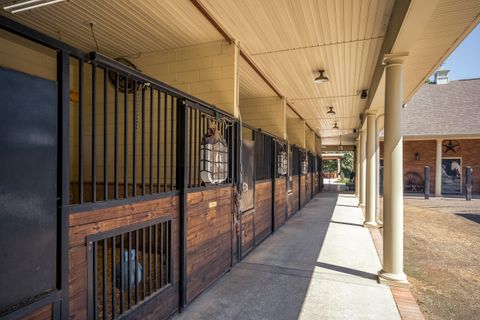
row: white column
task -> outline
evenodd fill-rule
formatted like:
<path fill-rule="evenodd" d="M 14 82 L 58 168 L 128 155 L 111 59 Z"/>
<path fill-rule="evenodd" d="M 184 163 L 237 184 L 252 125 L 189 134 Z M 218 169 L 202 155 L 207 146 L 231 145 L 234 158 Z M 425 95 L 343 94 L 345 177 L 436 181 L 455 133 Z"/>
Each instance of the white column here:
<path fill-rule="evenodd" d="M 442 174 L 442 141 L 441 139 L 437 139 L 436 148 L 436 158 L 435 179 L 435 196 L 437 197 L 441 197 Z"/>
<path fill-rule="evenodd" d="M 376 140 L 375 144 L 376 148 L 376 166 L 375 170 L 376 174 L 376 212 L 375 212 L 377 224 L 381 226 L 383 223 L 380 219 L 380 135 L 379 137 L 380 131 L 380 120 L 382 116 L 383 118 L 383 114 L 376 118 L 375 126 L 376 136 Z"/>
<path fill-rule="evenodd" d="M 401 128 L 402 120 L 403 86 L 403 62 L 404 56 L 392 55 L 386 55 L 385 61 L 386 67 L 385 90 L 385 118 L 384 161 L 384 214 L 383 251 L 384 257 L 383 268 L 379 273 L 379 282 L 392 285 L 407 285 L 407 279 L 403 269 L 403 141 Z"/>
<path fill-rule="evenodd" d="M 366 118 L 367 135 L 366 138 L 366 186 L 365 219 L 363 225 L 366 227 L 378 227 L 375 217 L 376 215 L 376 144 L 376 128 L 375 126 L 376 114 L 372 112 L 368 112 Z"/>
<path fill-rule="evenodd" d="M 337 160 L 337 174 L 339 178 L 340 176 L 341 170 L 340 166 L 340 162 L 341 162 L 340 158 L 338 159 Z"/>
<path fill-rule="evenodd" d="M 359 196 L 359 185 L 360 173 L 360 160 L 359 162 L 360 156 L 360 150 L 359 135 L 356 140 L 356 144 L 355 163 L 355 194 L 358 198 Z"/>
<path fill-rule="evenodd" d="M 365 129 L 361 129 L 360 132 L 360 136 L 359 143 L 360 141 L 360 146 L 359 171 L 360 175 L 359 176 L 359 207 L 364 207 L 365 205 L 366 193 L 366 157 L 366 133 Z"/>

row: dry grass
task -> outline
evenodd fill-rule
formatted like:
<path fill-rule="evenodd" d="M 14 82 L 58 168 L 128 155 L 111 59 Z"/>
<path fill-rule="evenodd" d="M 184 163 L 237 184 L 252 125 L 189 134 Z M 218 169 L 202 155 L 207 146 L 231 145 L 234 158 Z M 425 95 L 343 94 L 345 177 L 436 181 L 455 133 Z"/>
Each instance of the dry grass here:
<path fill-rule="evenodd" d="M 405 201 L 405 220 L 404 224 L 405 246 L 405 271 L 408 276 L 412 291 L 422 311 L 427 319 L 480 319 L 480 201 L 476 200 L 469 202 L 459 199 L 433 199 L 427 200 L 408 198 Z"/>

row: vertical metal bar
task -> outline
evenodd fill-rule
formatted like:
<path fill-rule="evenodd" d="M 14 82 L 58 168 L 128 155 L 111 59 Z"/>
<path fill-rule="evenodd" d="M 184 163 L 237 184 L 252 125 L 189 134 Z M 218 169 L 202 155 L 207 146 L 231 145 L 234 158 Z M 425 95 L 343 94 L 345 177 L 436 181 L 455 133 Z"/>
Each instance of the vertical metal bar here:
<path fill-rule="evenodd" d="M 127 277 L 127 288 L 128 296 L 127 300 L 129 309 L 131 306 L 131 272 L 132 268 L 131 263 L 131 252 L 132 248 L 131 244 L 132 240 L 131 232 L 128 232 L 128 240 L 127 238 L 128 249 L 126 257 L 127 257 L 127 273 L 126 271 Z M 124 276 L 123 273 L 122 276 Z"/>
<path fill-rule="evenodd" d="M 112 299 L 111 303 L 112 313 L 112 319 L 115 319 L 116 309 L 116 265 L 115 261 L 116 251 L 116 237 L 114 236 L 110 239 L 112 239 L 112 253 L 111 260 L 112 280 L 111 286 L 112 294 Z"/>
<path fill-rule="evenodd" d="M 57 170 L 57 202 L 58 206 L 57 211 L 57 230 L 58 234 L 57 249 L 58 268 L 57 277 L 57 282 L 62 290 L 62 301 L 58 303 L 59 314 L 59 318 L 69 318 L 69 294 L 68 290 L 69 280 L 69 218 L 64 209 L 67 205 L 71 204 L 70 199 L 70 184 L 71 180 L 70 173 L 70 101 L 69 97 L 70 87 L 70 57 L 68 53 L 63 51 L 57 51 L 57 81 L 59 85 L 58 96 L 58 130 L 59 146 L 57 156 L 58 165 Z"/>
<path fill-rule="evenodd" d="M 186 228 L 187 212 L 187 201 L 186 182 L 187 175 L 186 168 L 187 144 L 186 146 L 187 131 L 187 118 L 185 101 L 181 99 L 177 99 L 177 126 L 176 124 L 177 132 L 177 153 L 177 159 L 176 176 L 176 181 L 177 189 L 180 190 L 179 200 L 179 209 L 180 213 L 179 224 L 180 268 L 180 277 L 179 304 L 180 310 L 184 308 L 186 303 L 187 281 L 187 232 Z M 168 262 L 170 258 L 170 254 L 167 249 L 166 261 Z M 170 270 L 167 269 L 167 280 L 170 276 Z"/>
<path fill-rule="evenodd" d="M 164 224 L 166 223 L 162 223 L 160 226 L 160 236 L 159 234 L 160 242 L 160 288 L 163 287 L 164 283 L 164 260 L 163 256 L 164 250 Z"/>
<path fill-rule="evenodd" d="M 161 129 L 161 91 L 158 91 L 158 110 L 157 137 L 157 192 L 160 193 L 161 191 L 160 181 L 161 179 L 161 133 L 160 135 Z"/>
<path fill-rule="evenodd" d="M 91 139 L 92 143 L 92 159 L 91 184 L 92 202 L 96 202 L 96 84 L 97 80 L 96 69 L 96 65 L 92 63 L 92 117 L 91 115 L 92 123 L 92 135 Z"/>
<path fill-rule="evenodd" d="M 138 233 L 140 231 L 136 230 L 135 233 L 135 260 L 133 261 L 134 263 L 134 270 L 135 274 L 134 277 L 135 285 L 134 283 L 135 297 L 135 304 L 138 304 L 139 299 L 138 280 L 138 262 L 137 264 L 139 252 L 138 241 L 139 240 Z"/>
<path fill-rule="evenodd" d="M 124 297 L 125 293 L 124 291 L 125 285 L 124 281 L 125 271 L 126 267 L 124 263 L 124 235 L 123 232 L 120 236 L 120 265 L 120 314 L 124 313 L 125 305 Z"/>
<path fill-rule="evenodd" d="M 163 176 L 164 184 L 164 192 L 167 192 L 167 142 L 168 144 L 167 136 L 168 116 L 168 96 L 166 92 L 164 94 L 164 146 L 164 178 Z"/>
<path fill-rule="evenodd" d="M 146 252 L 146 241 L 145 232 L 146 228 L 142 228 L 142 264 L 143 268 L 142 281 L 142 289 L 143 287 L 142 294 L 142 300 L 144 300 L 146 295 L 146 280 L 145 282 L 146 275 L 145 264 L 146 258 L 145 260 Z"/>
<path fill-rule="evenodd" d="M 84 93 L 84 64 L 83 60 L 79 59 L 79 169 L 79 173 L 78 171 L 79 177 L 79 204 L 84 202 L 84 173 L 83 152 L 83 131 L 84 123 L 83 125 Z"/>
<path fill-rule="evenodd" d="M 199 176 L 197 176 L 197 168 L 199 168 L 199 161 L 198 157 L 199 149 L 199 142 L 201 136 L 199 132 L 200 128 L 201 115 L 198 109 L 191 109 L 193 110 L 195 115 L 194 118 L 195 125 L 194 130 L 194 155 L 193 159 L 194 173 L 194 181 L 193 186 L 196 187 L 199 180 Z"/>
<path fill-rule="evenodd" d="M 104 68 L 104 80 L 103 84 L 104 98 L 103 102 L 104 106 L 104 137 L 103 141 L 104 145 L 103 154 L 104 160 L 103 165 L 104 187 L 104 198 L 105 202 L 109 198 L 108 193 L 108 97 L 108 85 L 107 81 L 108 73 L 108 69 Z"/>
<path fill-rule="evenodd" d="M 93 301 L 94 305 L 93 307 L 94 315 L 94 319 L 98 319 L 98 304 L 97 306 L 98 300 L 98 272 L 97 259 L 98 261 L 97 252 L 97 242 L 93 242 L 93 260 L 92 258 L 93 264 Z"/>
<path fill-rule="evenodd" d="M 149 176 L 150 190 L 150 194 L 153 194 L 153 152 L 153 134 L 154 128 L 153 115 L 154 101 L 153 103 L 154 97 L 154 91 L 152 87 L 150 87 L 150 146 L 149 150 L 150 154 L 150 161 Z"/>
<path fill-rule="evenodd" d="M 141 162 L 142 160 L 141 167 L 141 171 L 142 179 L 141 177 L 142 183 L 142 195 L 145 195 L 145 87 L 144 89 L 142 84 L 142 102 L 141 106 L 142 110 L 141 109 L 142 115 L 142 123 L 141 150 Z"/>
<path fill-rule="evenodd" d="M 114 107 L 114 144 L 114 198 L 117 199 L 119 198 L 118 181 L 118 173 L 119 169 L 118 162 L 118 136 L 119 132 L 118 127 L 118 116 L 119 110 L 118 106 L 119 88 L 119 76 L 117 72 L 115 72 L 115 83 L 114 102 L 115 106 Z"/>
<path fill-rule="evenodd" d="M 270 139 L 271 143 L 271 167 L 272 192 L 272 203 L 271 201 L 272 210 L 271 215 L 272 213 L 272 221 L 271 232 L 273 233 L 277 228 L 276 224 L 277 224 L 275 212 L 276 210 L 275 202 L 276 204 L 276 179 L 277 165 L 278 167 L 276 153 L 277 155 L 277 143 L 272 140 L 274 139 Z"/>
<path fill-rule="evenodd" d="M 151 266 L 152 246 L 152 226 L 151 226 L 147 229 L 149 229 L 149 239 L 148 258 L 148 265 L 149 283 L 149 287 L 151 293 L 152 291 L 152 273 Z"/>
<path fill-rule="evenodd" d="M 204 122 L 205 120 L 200 110 L 196 109 L 198 123 L 198 127 L 196 127 L 195 132 L 196 141 L 195 156 L 195 166 L 196 186 L 200 185 L 201 181 L 200 176 L 200 156 L 201 158 L 200 151 L 200 147 L 202 139 L 204 135 Z M 198 131 L 198 138 L 196 135 Z M 197 170 L 198 167 L 198 172 Z"/>
<path fill-rule="evenodd" d="M 170 280 L 170 271 L 169 267 L 170 261 L 170 253 L 168 247 L 169 249 L 170 238 L 168 221 L 166 222 L 165 223 L 165 282 L 166 284 L 170 283 L 169 278 Z M 187 267 L 186 261 L 187 257 L 185 253 L 184 261 L 185 267 L 184 265 L 185 272 L 183 276 L 184 276 L 185 282 L 187 281 L 187 271 L 186 265 Z M 186 298 L 187 290 L 187 286 L 185 283 L 185 290 L 184 295 L 185 293 L 185 300 Z M 183 270 L 180 271 L 183 272 Z"/>
<path fill-rule="evenodd" d="M 156 224 L 154 228 L 154 269 L 155 281 L 153 286 L 154 290 L 152 291 L 154 291 L 159 288 L 158 279 L 158 264 L 157 266 L 158 260 L 158 232 L 159 226 L 161 229 L 161 223 L 160 225 Z"/>
<path fill-rule="evenodd" d="M 107 239 L 103 239 L 103 248 L 102 271 L 103 276 L 102 278 L 103 282 L 102 284 L 103 292 L 102 290 L 103 295 L 102 299 L 103 305 L 103 314 L 102 319 L 106 319 L 107 315 L 107 307 L 108 309 L 107 302 Z"/>
<path fill-rule="evenodd" d="M 168 222 L 167 220 L 168 232 L 168 247 L 167 245 L 168 261 L 168 282 L 169 284 L 173 283 L 173 275 L 172 271 L 173 269 L 173 260 L 172 249 L 173 237 L 172 230 L 171 226 L 172 226 L 171 220 L 169 220 Z M 185 276 L 184 274 L 185 278 L 187 276 L 186 265 L 185 263 L 185 270 L 184 268 Z M 186 279 L 186 283 L 188 282 Z M 186 251 L 186 246 L 185 249 Z M 187 288 L 186 286 L 185 289 Z"/>
<path fill-rule="evenodd" d="M 189 125 L 189 151 L 188 156 L 189 160 L 188 171 L 188 187 L 192 187 L 192 182 L 191 178 L 192 174 L 192 151 L 194 150 L 192 146 L 193 144 L 192 138 L 193 120 L 193 110 L 192 108 L 188 108 L 189 120 L 188 127 Z"/>
<path fill-rule="evenodd" d="M 136 177 L 137 172 L 136 155 L 137 147 L 136 143 L 137 143 L 138 117 L 137 102 L 138 104 L 137 98 L 137 94 L 136 94 L 138 89 L 136 80 L 135 82 L 134 80 L 133 101 L 133 116 L 132 120 L 133 124 L 133 155 L 132 159 L 133 173 L 133 196 L 134 198 L 137 194 L 137 175 Z"/>
<path fill-rule="evenodd" d="M 124 89 L 125 87 L 124 96 L 124 198 L 128 198 L 128 80 L 126 75 L 124 79 L 125 83 Z"/>
<path fill-rule="evenodd" d="M 170 164 L 170 177 L 171 191 L 175 190 L 174 186 L 174 182 L 173 178 L 174 174 L 174 147 L 175 139 L 174 141 L 175 133 L 175 125 L 174 127 L 175 121 L 174 117 L 175 115 L 174 102 L 174 98 L 175 97 L 171 96 L 171 145 Z M 176 142 L 178 143 L 178 138 Z"/>

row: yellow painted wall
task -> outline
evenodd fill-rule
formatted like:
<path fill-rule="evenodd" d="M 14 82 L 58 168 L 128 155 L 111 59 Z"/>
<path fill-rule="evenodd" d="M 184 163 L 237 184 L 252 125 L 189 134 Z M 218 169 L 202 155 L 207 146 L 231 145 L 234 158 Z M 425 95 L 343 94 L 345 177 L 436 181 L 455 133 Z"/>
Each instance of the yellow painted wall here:
<path fill-rule="evenodd" d="M 322 142 L 321 137 L 316 136 L 315 139 L 315 152 L 317 155 L 321 155 L 322 151 Z"/>
<path fill-rule="evenodd" d="M 241 99 L 240 102 L 240 108 L 242 121 L 254 127 L 264 130 L 284 139 L 286 139 L 287 135 L 286 112 L 286 100 L 276 97 L 261 97 L 263 98 Z"/>
<path fill-rule="evenodd" d="M 311 152 L 314 153 L 315 153 L 315 132 L 310 130 L 308 127 L 305 127 L 306 145 L 306 149 Z"/>
<path fill-rule="evenodd" d="M 179 89 L 201 99 L 222 109 L 233 115 L 239 114 L 236 110 L 238 107 L 238 87 L 237 70 L 238 50 L 236 46 L 229 44 L 224 41 L 210 43 L 163 51 L 147 53 L 142 54 L 138 57 L 132 57 L 128 58 L 144 73 Z"/>
<path fill-rule="evenodd" d="M 293 144 L 302 148 L 306 147 L 305 124 L 305 120 L 291 118 L 287 118 L 287 138 L 289 142 L 289 144 Z"/>

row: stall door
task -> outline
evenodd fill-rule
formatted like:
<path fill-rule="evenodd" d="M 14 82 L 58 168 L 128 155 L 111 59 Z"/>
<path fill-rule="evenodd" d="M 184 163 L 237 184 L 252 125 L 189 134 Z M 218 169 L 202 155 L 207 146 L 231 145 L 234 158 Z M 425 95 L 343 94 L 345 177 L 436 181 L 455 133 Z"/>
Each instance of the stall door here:
<path fill-rule="evenodd" d="M 56 288 L 57 248 L 56 180 L 57 174 L 57 86 L 55 82 L 0 67 L 0 225 L 0 283 L 2 287 L 0 291 L 0 315 L 15 307 L 26 303 Z"/>

